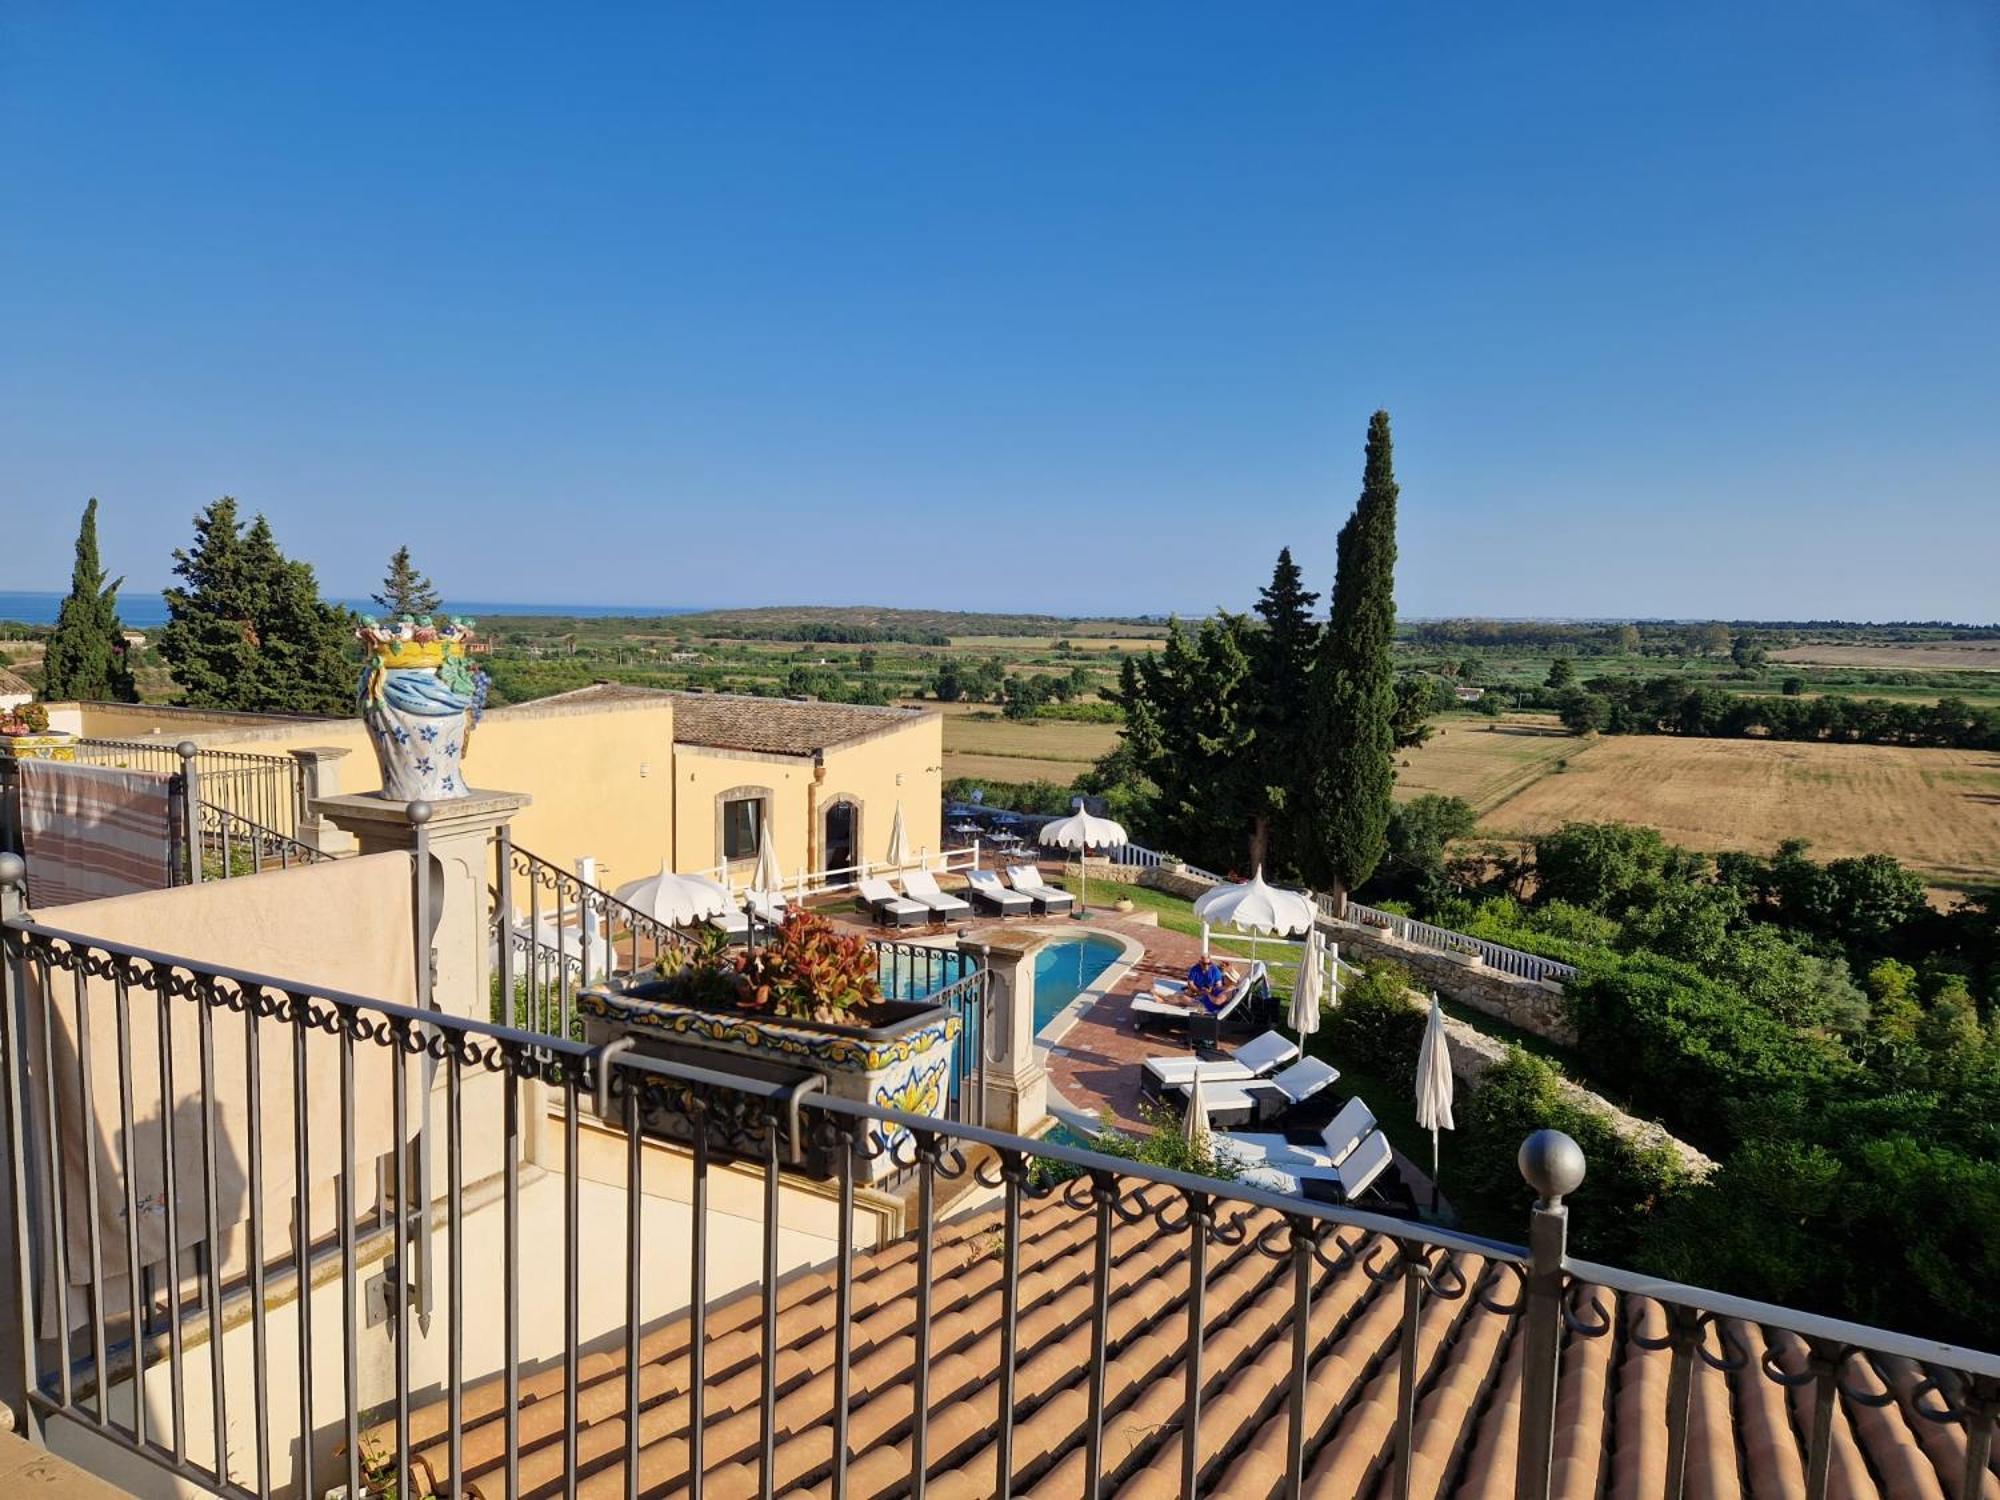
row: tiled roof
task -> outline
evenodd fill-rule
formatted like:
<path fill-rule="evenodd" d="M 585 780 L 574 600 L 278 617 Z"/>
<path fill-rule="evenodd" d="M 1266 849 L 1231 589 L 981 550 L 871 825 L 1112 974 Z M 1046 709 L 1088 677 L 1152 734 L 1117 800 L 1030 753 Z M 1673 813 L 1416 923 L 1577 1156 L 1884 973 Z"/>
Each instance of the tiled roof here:
<path fill-rule="evenodd" d="M 1256 1210 L 1241 1241 L 1208 1248 L 1201 1494 L 1241 1500 L 1284 1492 L 1294 1308 L 1290 1261 L 1270 1258 L 1254 1242 L 1277 1216 Z M 1084 1493 L 1094 1219 L 1057 1196 L 1023 1209 L 1013 1493 L 1062 1500 Z M 1114 1228 L 1102 1493 L 1137 1500 L 1178 1496 L 1186 1345 L 1186 1233 L 1167 1234 L 1149 1217 Z M 1314 1268 L 1304 1493 L 1320 1497 L 1385 1496 L 1393 1457 L 1402 1290 L 1398 1276 L 1376 1284 L 1357 1249 Z M 1419 1327 L 1412 1494 L 1424 1500 L 1502 1500 L 1513 1495 L 1522 1322 L 1465 1296 L 1425 1299 Z M 1580 1499 L 1654 1496 L 1664 1492 L 1670 1355 L 1633 1338 L 1665 1331 L 1658 1306 L 1601 1293 L 1614 1318 L 1611 1335 L 1570 1338 L 1562 1359 L 1553 1494 Z M 1003 1263 L 997 1213 L 979 1213 L 936 1229 L 927 1490 L 944 1500 L 994 1494 Z M 1695 1361 L 1686 1494 L 1735 1500 L 1801 1495 L 1814 1393 L 1783 1388 L 1757 1368 L 1767 1346 L 1786 1370 L 1803 1369 L 1804 1345 L 1790 1332 L 1728 1325 L 1748 1363 L 1730 1374 Z M 909 1479 L 916 1258 L 909 1238 L 854 1260 L 850 1495 L 900 1495 Z M 1833 1411 L 1831 1496 L 1956 1497 L 1964 1430 L 1915 1415 L 1920 1369 L 1904 1360 L 1857 1358 L 1845 1371 L 1848 1385 L 1892 1393 L 1881 1408 L 1841 1398 Z M 830 1496 L 836 1295 L 830 1268 L 779 1285 L 775 1492 Z M 762 1290 L 754 1287 L 710 1311 L 705 1386 L 706 1496 L 729 1500 L 758 1493 Z M 688 1323 L 677 1316 L 641 1340 L 640 1491 L 681 1493 L 687 1465 Z M 624 1494 L 625 1382 L 623 1344 L 580 1362 L 579 1494 L 597 1500 Z M 560 1367 L 521 1379 L 520 1438 L 523 1494 L 549 1494 L 563 1482 L 563 1393 Z M 464 1457 L 470 1494 L 494 1498 L 504 1490 L 502 1384 L 496 1377 L 464 1392 Z M 411 1415 L 419 1486 L 447 1485 L 446 1407 L 441 1401 Z M 1477 1256 L 1458 1256 L 1455 1269 L 1472 1285 L 1486 1268 Z M 394 1450 L 392 1423 L 368 1435 L 373 1451 Z M 1495 1288 L 1503 1300 L 1516 1289 L 1510 1273 Z"/>
<path fill-rule="evenodd" d="M 790 755 L 807 755 L 899 727 L 922 716 L 919 710 L 740 695 L 683 692 L 615 683 L 598 683 L 551 700 L 567 704 L 671 699 L 674 707 L 674 740 L 679 744 Z"/>
<path fill-rule="evenodd" d="M 21 694 L 32 694 L 34 690 L 28 682 L 7 668 L 0 666 L 0 694 L 12 695 Z"/>

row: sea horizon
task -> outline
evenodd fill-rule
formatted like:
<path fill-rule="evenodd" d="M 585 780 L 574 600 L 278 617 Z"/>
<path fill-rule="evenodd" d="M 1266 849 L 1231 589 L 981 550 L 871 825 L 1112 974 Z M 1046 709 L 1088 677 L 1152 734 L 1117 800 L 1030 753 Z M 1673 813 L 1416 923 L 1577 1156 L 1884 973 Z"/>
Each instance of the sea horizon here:
<path fill-rule="evenodd" d="M 706 607 L 675 605 L 586 604 L 489 601 L 445 600 L 446 613 L 469 618 L 525 616 L 630 617 L 641 618 L 695 613 Z M 66 592 L 0 590 L 0 621 L 32 625 L 53 625 Z M 119 619 L 126 626 L 139 629 L 164 625 L 168 619 L 165 603 L 158 590 L 129 594 L 121 590 L 118 600 Z M 378 607 L 366 597 L 341 597 L 330 601 L 361 613 L 380 613 Z"/>

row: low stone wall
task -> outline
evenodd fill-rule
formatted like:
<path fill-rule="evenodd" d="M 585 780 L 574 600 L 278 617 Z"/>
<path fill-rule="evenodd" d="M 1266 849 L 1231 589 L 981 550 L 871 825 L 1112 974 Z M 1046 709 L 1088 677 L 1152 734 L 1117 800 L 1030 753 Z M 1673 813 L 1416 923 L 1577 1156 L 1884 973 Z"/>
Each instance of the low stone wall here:
<path fill-rule="evenodd" d="M 1137 867 L 1138 884 L 1189 900 L 1195 900 L 1212 888 L 1213 882 L 1164 865 L 1152 867 Z"/>
<path fill-rule="evenodd" d="M 1717 1168 L 1717 1163 L 1693 1146 L 1671 1135 L 1660 1125 L 1632 1115 L 1565 1077 L 1556 1084 L 1565 1101 L 1581 1110 L 1605 1119 L 1618 1138 L 1642 1149 L 1666 1148 L 1694 1180 L 1706 1180 Z M 1477 1089 L 1485 1074 L 1507 1058 L 1508 1044 L 1479 1031 L 1470 1024 L 1447 1017 L 1445 1024 L 1454 1076 L 1471 1089 Z M 1411 991 L 1412 1004 L 1419 1007 L 1427 1002 Z"/>
<path fill-rule="evenodd" d="M 1434 988 L 1452 1000 L 1562 1046 L 1572 1046 L 1578 1041 L 1560 985 L 1524 979 L 1494 970 L 1471 956 L 1446 953 L 1402 941 L 1383 929 L 1341 921 L 1326 920 L 1321 928 L 1340 944 L 1343 956 L 1353 962 L 1377 957 L 1401 964 L 1425 987 Z"/>

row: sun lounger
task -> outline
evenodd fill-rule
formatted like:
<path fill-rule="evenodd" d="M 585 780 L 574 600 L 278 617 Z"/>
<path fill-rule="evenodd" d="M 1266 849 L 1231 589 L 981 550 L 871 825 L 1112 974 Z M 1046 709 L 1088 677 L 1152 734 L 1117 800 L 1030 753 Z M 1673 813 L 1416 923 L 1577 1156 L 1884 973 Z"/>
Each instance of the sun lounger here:
<path fill-rule="evenodd" d="M 1222 1059 L 1201 1059 L 1189 1053 L 1148 1058 L 1143 1062 L 1142 1092 L 1157 1096 L 1169 1088 L 1188 1085 L 1198 1074 L 1206 1087 L 1215 1083 L 1247 1083 L 1271 1075 L 1299 1058 L 1298 1046 L 1273 1030 L 1242 1046 L 1233 1057 Z"/>
<path fill-rule="evenodd" d="M 733 907 L 705 920 L 707 925 L 720 930 L 733 940 L 747 938 L 750 926 L 750 917 L 743 911 Z"/>
<path fill-rule="evenodd" d="M 1240 1023 L 1251 1015 L 1248 1003 L 1255 994 L 1268 995 L 1268 968 L 1260 959 L 1252 963 L 1221 1005 L 1211 1012 L 1204 1007 L 1193 1014 L 1190 1023 L 1191 1035 L 1197 1040 L 1217 1042 L 1224 1027 Z"/>
<path fill-rule="evenodd" d="M 1032 865 L 1009 866 L 1007 876 L 1015 891 L 1029 897 L 1037 914 L 1058 914 L 1071 912 L 1074 904 L 1073 895 L 1044 883 L 1039 868 Z"/>
<path fill-rule="evenodd" d="M 1267 1165 L 1254 1167 L 1245 1172 L 1241 1181 L 1267 1190 L 1332 1202 L 1351 1203 L 1369 1190 L 1393 1163 L 1393 1152 L 1385 1136 L 1378 1130 L 1370 1132 L 1339 1164 L 1329 1167 L 1301 1165 Z"/>
<path fill-rule="evenodd" d="M 1167 997 L 1188 995 L 1188 986 L 1182 981 L 1155 980 L 1150 995 L 1134 996 L 1128 1007 L 1137 1030 L 1187 1027 L 1195 1040 L 1213 1043 L 1219 1040 L 1221 1030 L 1236 1018 L 1250 1015 L 1242 1006 L 1258 990 L 1268 991 L 1267 967 L 1259 960 L 1234 986 L 1220 1007 L 1215 1010 Z"/>
<path fill-rule="evenodd" d="M 930 908 L 923 904 L 899 895 L 885 878 L 862 879 L 858 887 L 858 899 L 871 913 L 877 923 L 899 927 L 921 924 L 929 920 Z"/>
<path fill-rule="evenodd" d="M 994 872 L 975 869 L 969 872 L 969 894 L 974 904 L 1003 917 L 1013 915 L 1029 915 L 1035 910 L 1033 898 L 1007 888 Z"/>
<path fill-rule="evenodd" d="M 1246 1083 L 1225 1083 L 1211 1090 L 1204 1078 L 1204 1102 L 1210 1110 L 1264 1118 L 1309 1099 L 1339 1079 L 1339 1071 L 1320 1059 L 1307 1057 L 1269 1079 Z M 1174 1091 L 1184 1103 L 1188 1089 L 1182 1087 Z"/>
<path fill-rule="evenodd" d="M 1287 1169 L 1297 1166 L 1311 1166 L 1329 1170 L 1343 1162 L 1378 1124 L 1365 1100 L 1356 1095 L 1309 1141 L 1295 1141 L 1283 1135 L 1244 1133 L 1217 1134 L 1213 1138 L 1216 1154 L 1232 1159 L 1244 1167 L 1271 1165 Z"/>
<path fill-rule="evenodd" d="M 907 897 L 928 907 L 934 920 L 969 915 L 972 909 L 969 903 L 958 897 L 947 894 L 939 888 L 934 877 L 928 871 L 912 870 L 903 874 L 901 881 L 903 892 Z"/>

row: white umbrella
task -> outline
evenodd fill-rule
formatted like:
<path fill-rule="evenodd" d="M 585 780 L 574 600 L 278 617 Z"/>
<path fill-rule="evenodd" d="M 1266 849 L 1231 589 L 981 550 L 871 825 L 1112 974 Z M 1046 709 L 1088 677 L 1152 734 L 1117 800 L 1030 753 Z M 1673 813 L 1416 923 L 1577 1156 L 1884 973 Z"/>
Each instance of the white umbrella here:
<path fill-rule="evenodd" d="M 1438 1132 L 1455 1128 L 1452 1112 L 1454 1082 L 1441 1002 L 1434 991 L 1417 1065 L 1416 1082 L 1416 1122 L 1431 1133 L 1433 1145 L 1433 1190 L 1436 1203 L 1438 1163 Z"/>
<path fill-rule="evenodd" d="M 895 807 L 885 859 L 888 864 L 900 869 L 908 863 L 908 858 L 903 811 L 899 800 Z"/>
<path fill-rule="evenodd" d="M 1198 1067 L 1189 1086 L 1188 1101 L 1184 1117 L 1184 1129 L 1186 1138 L 1190 1145 L 1198 1147 L 1204 1143 L 1209 1133 L 1209 1126 L 1201 1074 Z"/>
<path fill-rule="evenodd" d="M 718 882 L 703 876 L 677 874 L 664 861 L 658 875 L 626 883 L 614 892 L 615 898 L 645 915 L 672 926 L 683 926 L 721 914 L 730 908 L 732 901 L 729 891 Z"/>
<path fill-rule="evenodd" d="M 1288 1021 L 1302 1040 L 1317 1030 L 1320 1024 L 1323 983 L 1323 968 L 1321 946 L 1316 936 L 1308 936 L 1294 990 Z"/>
<path fill-rule="evenodd" d="M 1206 928 L 1211 925 L 1227 925 L 1252 934 L 1252 958 L 1256 957 L 1255 938 L 1261 934 L 1288 935 L 1313 932 L 1318 914 L 1311 899 L 1301 892 L 1272 887 L 1263 881 L 1260 866 L 1250 882 L 1218 885 L 1202 895 L 1194 904 L 1194 915 L 1204 923 L 1204 949 L 1206 953 Z"/>
<path fill-rule="evenodd" d="M 1090 849 L 1122 846 L 1128 841 L 1126 831 L 1116 821 L 1095 816 L 1080 808 L 1070 816 L 1044 825 L 1039 834 L 1039 842 L 1044 846 L 1078 850 L 1083 885 L 1078 902 L 1079 915 L 1087 908 L 1087 854 Z"/>
<path fill-rule="evenodd" d="M 767 824 L 761 832 L 757 861 L 747 889 L 770 897 L 781 893 L 783 879 L 775 848 L 775 841 Z"/>

